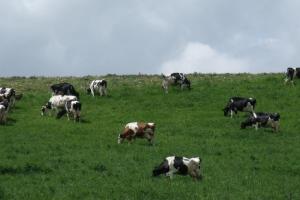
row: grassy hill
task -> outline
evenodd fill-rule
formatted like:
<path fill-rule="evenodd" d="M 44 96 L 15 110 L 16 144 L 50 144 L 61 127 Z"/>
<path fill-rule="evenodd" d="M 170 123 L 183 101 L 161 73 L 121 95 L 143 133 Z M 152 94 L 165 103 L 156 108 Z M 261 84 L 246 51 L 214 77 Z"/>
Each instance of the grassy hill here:
<path fill-rule="evenodd" d="M 294 87 L 283 84 L 283 74 L 269 74 L 251 75 L 247 74 L 231 75 L 188 75 L 192 82 L 192 91 L 181 91 L 177 88 L 170 89 L 169 94 L 164 94 L 160 86 L 161 81 L 159 76 L 107 76 L 109 91 L 109 97 L 93 97 L 85 95 L 85 87 L 94 77 L 74 78 L 76 77 L 56 78 L 33 77 L 29 78 L 0 78 L 0 86 L 13 87 L 19 92 L 25 93 L 23 99 L 17 103 L 16 107 L 10 115 L 7 126 L 0 126 L 0 199 L 149 199 L 296 199 L 300 199 L 300 120 L 299 116 L 300 94 L 300 82 Z M 53 117 L 40 117 L 40 108 L 51 96 L 49 86 L 62 80 L 72 83 L 80 93 L 83 106 L 82 123 L 73 123 L 64 117 L 58 121 Z M 223 116 L 222 109 L 230 96 L 256 97 L 257 101 L 257 111 L 276 112 L 281 113 L 281 125 L 279 133 L 274 133 L 269 129 L 260 129 L 256 132 L 252 127 L 241 131 L 240 124 L 246 116 L 241 114 L 233 119 Z M 202 168 L 203 180 L 195 183 L 190 177 L 176 176 L 171 181 L 165 177 L 153 178 L 151 174 L 153 167 L 161 162 L 163 158 L 170 155 L 199 156 L 203 159 Z M 146 140 L 137 140 L 130 145 L 126 143 L 117 145 L 117 136 L 126 123 L 132 121 L 156 122 L 157 126 L 154 146 L 149 146 Z"/>

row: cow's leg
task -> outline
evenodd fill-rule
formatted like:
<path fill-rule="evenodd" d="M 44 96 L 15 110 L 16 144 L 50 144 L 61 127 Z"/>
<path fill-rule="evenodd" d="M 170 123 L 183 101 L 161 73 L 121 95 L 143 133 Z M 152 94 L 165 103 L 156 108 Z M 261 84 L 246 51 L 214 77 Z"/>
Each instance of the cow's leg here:
<path fill-rule="evenodd" d="M 144 136 L 148 141 L 152 146 L 153 144 L 153 132 L 152 134 L 148 132 L 145 132 L 145 136 Z"/>
<path fill-rule="evenodd" d="M 181 91 L 182 90 L 184 89 L 184 84 L 180 84 Z"/>
<path fill-rule="evenodd" d="M 255 129 L 257 132 L 258 128 L 258 123 L 256 123 L 255 125 Z"/>
<path fill-rule="evenodd" d="M 5 125 L 7 121 L 7 115 L 6 112 L 3 116 L 2 120 Z"/>
<path fill-rule="evenodd" d="M 166 173 L 166 176 L 170 177 L 171 180 L 173 177 L 173 173 L 170 171 Z"/>
<path fill-rule="evenodd" d="M 230 115 L 232 119 L 233 117 L 233 110 L 230 110 Z"/>
<path fill-rule="evenodd" d="M 174 170 L 170 169 L 170 171 L 166 173 L 166 177 L 167 176 L 171 179 L 173 179 L 173 176 L 175 172 Z"/>
<path fill-rule="evenodd" d="M 91 88 L 91 93 L 93 97 L 95 96 L 94 93 L 94 88 Z"/>
<path fill-rule="evenodd" d="M 100 85 L 99 90 L 100 96 L 103 96 L 103 87 L 101 86 Z"/>
<path fill-rule="evenodd" d="M 168 84 L 169 84 L 167 80 L 163 80 L 162 87 L 164 89 L 165 93 L 168 93 Z"/>
<path fill-rule="evenodd" d="M 69 122 L 70 120 L 70 114 L 71 113 L 67 112 L 67 118 Z"/>

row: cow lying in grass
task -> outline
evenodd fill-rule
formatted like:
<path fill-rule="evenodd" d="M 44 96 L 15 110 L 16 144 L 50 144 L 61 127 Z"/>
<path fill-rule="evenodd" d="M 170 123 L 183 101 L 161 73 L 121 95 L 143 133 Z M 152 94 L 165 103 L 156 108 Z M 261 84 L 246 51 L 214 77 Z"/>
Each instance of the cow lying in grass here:
<path fill-rule="evenodd" d="M 153 172 L 153 176 L 159 176 L 160 174 L 164 174 L 172 179 L 174 173 L 175 174 L 186 175 L 190 175 L 194 180 L 201 179 L 202 179 L 202 177 L 200 173 L 200 166 L 201 160 L 199 157 L 191 158 L 182 157 L 174 156 L 169 156 L 171 157 L 166 157 L 162 163 L 158 166 L 154 168 Z"/>
<path fill-rule="evenodd" d="M 233 97 L 229 99 L 229 101 L 223 110 L 224 112 L 224 116 L 228 116 L 229 112 L 232 119 L 234 112 L 236 115 L 238 111 L 245 112 L 254 112 L 254 111 L 256 104 L 256 99 L 252 98 L 234 97 Z"/>
<path fill-rule="evenodd" d="M 274 132 L 277 132 L 279 130 L 280 114 L 278 113 L 271 113 L 257 112 L 259 113 L 254 113 L 248 117 L 245 121 L 241 123 L 241 128 L 244 129 L 248 126 L 255 126 L 255 127 L 257 131 L 258 127 L 268 127 L 272 128 Z"/>
<path fill-rule="evenodd" d="M 126 125 L 124 129 L 120 135 L 119 133 L 118 140 L 118 144 L 122 143 L 126 138 L 130 143 L 133 140 L 131 139 L 140 138 L 146 138 L 152 145 L 153 143 L 155 127 L 155 124 L 153 123 L 136 122 L 132 122 L 127 124 Z"/>
<path fill-rule="evenodd" d="M 77 99 L 77 97 L 72 95 L 56 95 L 51 97 L 45 106 L 42 106 L 41 110 L 41 114 L 42 116 L 44 115 L 49 111 L 47 110 L 52 110 L 56 111 L 57 115 L 57 116 L 55 117 L 60 118 L 66 113 L 65 107 L 66 105 L 66 102 L 71 101 L 76 101 Z"/>
<path fill-rule="evenodd" d="M 186 88 L 191 89 L 191 83 L 183 73 L 172 73 L 171 75 L 167 76 L 163 75 L 163 78 L 162 87 L 165 91 L 165 93 L 168 93 L 168 87 L 171 85 L 179 85 L 182 90 L 183 90 L 184 87 L 188 87 Z"/>
<path fill-rule="evenodd" d="M 87 90 L 88 95 L 90 93 L 93 95 L 91 96 L 95 96 L 95 94 L 97 91 L 100 95 L 101 96 L 107 95 L 107 81 L 105 80 L 93 80 L 90 85 L 88 89 Z"/>

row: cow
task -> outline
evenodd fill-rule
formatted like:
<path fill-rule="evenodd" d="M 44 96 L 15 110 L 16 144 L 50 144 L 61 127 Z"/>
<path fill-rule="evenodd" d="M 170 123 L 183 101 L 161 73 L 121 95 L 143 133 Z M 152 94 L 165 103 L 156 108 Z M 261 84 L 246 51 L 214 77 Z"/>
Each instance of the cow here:
<path fill-rule="evenodd" d="M 76 120 L 77 122 L 80 120 L 81 104 L 79 101 L 75 100 L 70 100 L 65 103 L 65 108 L 67 115 L 69 121 L 70 119 L 70 115 L 72 115 L 75 123 Z"/>
<path fill-rule="evenodd" d="M 53 94 L 53 96 L 56 95 L 73 95 L 77 97 L 78 99 L 79 97 L 79 93 L 75 90 L 74 86 L 68 83 L 64 82 L 65 83 L 60 83 L 51 85 L 50 88 L 52 90 Z"/>
<path fill-rule="evenodd" d="M 8 100 L 6 99 L 5 99 L 1 101 L 0 104 L 0 124 L 5 124 L 7 119 L 7 115 L 9 104 Z"/>
<path fill-rule="evenodd" d="M 101 80 L 93 80 L 90 84 L 89 88 L 87 90 L 88 95 L 90 93 L 93 95 L 91 96 L 95 96 L 95 93 L 98 92 L 99 92 L 100 96 L 108 95 L 107 94 L 107 81 L 103 79 Z"/>
<path fill-rule="evenodd" d="M 164 89 L 165 93 L 168 93 L 168 87 L 171 85 L 179 85 L 182 90 L 183 90 L 184 87 L 187 87 L 190 91 L 191 87 L 191 83 L 183 73 L 173 73 L 168 76 L 162 75 L 163 76 L 162 87 Z"/>
<path fill-rule="evenodd" d="M 294 84 L 293 80 L 295 79 L 293 78 L 300 78 L 300 68 L 287 68 L 286 76 L 285 81 L 285 83 L 290 82 L 293 84 Z"/>
<path fill-rule="evenodd" d="M 256 99 L 249 97 L 251 98 L 237 97 L 234 97 L 230 98 L 227 104 L 223 110 L 224 112 L 224 116 L 228 116 L 229 112 L 230 112 L 231 119 L 233 117 L 233 113 L 237 114 L 238 111 L 245 112 L 250 112 L 250 113 L 254 112 L 254 111 L 256 104 Z"/>
<path fill-rule="evenodd" d="M 79 99 L 75 96 L 71 95 L 54 95 L 56 96 L 52 96 L 46 104 L 47 105 L 42 106 L 41 111 L 41 115 L 44 116 L 47 112 L 49 110 L 54 110 L 58 113 L 57 114 L 56 118 L 60 118 L 66 113 L 65 106 L 66 102 L 69 101 L 74 100 L 74 101 Z"/>
<path fill-rule="evenodd" d="M 8 88 L 2 87 L 4 88 L 0 88 L 0 98 L 5 99 L 7 99 L 9 103 L 9 105 L 7 109 L 10 110 L 13 106 L 14 108 L 16 98 L 15 97 L 16 94 L 14 89 L 12 88 Z"/>
<path fill-rule="evenodd" d="M 125 128 L 124 129 L 121 134 L 118 135 L 118 144 L 122 143 L 126 138 L 130 143 L 133 140 L 131 139 L 140 138 L 145 138 L 150 142 L 148 143 L 153 144 L 154 135 L 155 127 L 155 123 L 134 122 L 133 122 L 126 124 Z"/>
<path fill-rule="evenodd" d="M 172 179 L 174 174 L 186 175 L 190 175 L 194 180 L 200 180 L 202 179 L 202 175 L 200 173 L 200 169 L 201 159 L 198 157 L 191 158 L 176 156 L 170 156 L 165 158 L 161 164 L 154 168 L 153 172 L 152 170 L 152 175 L 155 177 L 161 175 L 159 174 L 164 174 Z"/>
<path fill-rule="evenodd" d="M 258 127 L 268 127 L 272 128 L 274 132 L 277 132 L 279 130 L 280 114 L 278 113 L 272 113 L 258 112 L 256 113 L 252 113 L 245 121 L 241 123 L 241 129 L 245 129 L 248 126 L 255 126 L 255 129 L 258 130 Z"/>

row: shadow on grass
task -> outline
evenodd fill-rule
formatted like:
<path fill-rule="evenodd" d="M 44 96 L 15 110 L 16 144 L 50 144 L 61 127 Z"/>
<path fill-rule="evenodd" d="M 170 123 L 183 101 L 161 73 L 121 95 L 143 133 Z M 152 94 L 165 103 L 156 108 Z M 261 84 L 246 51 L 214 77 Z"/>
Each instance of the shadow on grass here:
<path fill-rule="evenodd" d="M 90 124 L 92 122 L 90 121 L 85 119 L 81 119 L 80 122 L 81 123 L 86 124 Z"/>
<path fill-rule="evenodd" d="M 0 175 L 18 175 L 20 174 L 25 175 L 29 175 L 38 173 L 42 173 L 47 174 L 51 172 L 52 170 L 47 168 L 43 168 L 34 164 L 26 164 L 25 166 L 21 167 L 6 167 L 0 166 Z"/>
<path fill-rule="evenodd" d="M 3 126 L 12 126 L 18 121 L 12 118 L 7 117 L 9 118 L 6 119 L 6 123 L 1 123 L 0 125 Z"/>

